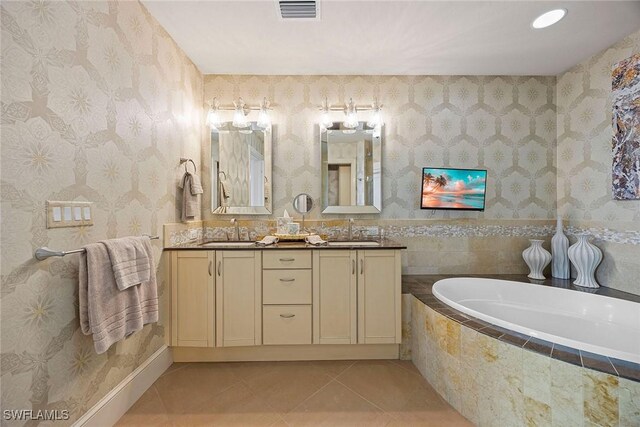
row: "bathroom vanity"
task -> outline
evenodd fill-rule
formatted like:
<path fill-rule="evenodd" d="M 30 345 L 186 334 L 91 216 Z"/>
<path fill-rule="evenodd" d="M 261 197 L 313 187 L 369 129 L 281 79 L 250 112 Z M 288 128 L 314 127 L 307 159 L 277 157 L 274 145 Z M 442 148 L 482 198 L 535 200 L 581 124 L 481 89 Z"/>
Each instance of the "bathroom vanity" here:
<path fill-rule="evenodd" d="M 169 342 L 174 349 L 174 361 L 279 360 L 378 358 L 397 358 L 401 334 L 401 266 L 400 251 L 404 246 L 391 242 L 356 241 L 352 242 L 332 242 L 327 246 L 316 247 L 301 243 L 285 243 L 264 247 L 257 247 L 249 242 L 213 242 L 201 244 L 186 244 L 169 248 L 171 281 Z"/>

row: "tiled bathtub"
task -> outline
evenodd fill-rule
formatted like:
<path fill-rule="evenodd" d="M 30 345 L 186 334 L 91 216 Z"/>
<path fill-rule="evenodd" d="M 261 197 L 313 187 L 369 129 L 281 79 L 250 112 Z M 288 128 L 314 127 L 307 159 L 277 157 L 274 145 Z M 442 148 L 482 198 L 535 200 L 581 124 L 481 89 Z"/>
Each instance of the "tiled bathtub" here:
<path fill-rule="evenodd" d="M 619 363 L 599 356 L 576 351 L 508 332 L 471 319 L 437 302 L 430 293 L 430 284 L 423 286 L 409 276 L 405 280 L 405 291 L 410 293 L 403 294 L 403 331 L 405 338 L 401 347 L 401 356 L 412 361 L 439 394 L 475 425 L 485 426 L 640 426 L 640 372 L 637 367 Z"/>

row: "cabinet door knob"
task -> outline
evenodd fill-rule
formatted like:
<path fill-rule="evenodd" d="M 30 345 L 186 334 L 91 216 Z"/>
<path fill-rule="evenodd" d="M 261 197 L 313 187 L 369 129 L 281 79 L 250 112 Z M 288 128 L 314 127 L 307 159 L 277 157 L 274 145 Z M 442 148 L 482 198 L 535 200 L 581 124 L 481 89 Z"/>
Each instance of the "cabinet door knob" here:
<path fill-rule="evenodd" d="M 279 260 L 282 262 L 290 262 L 295 261 L 295 258 L 280 258 Z"/>
<path fill-rule="evenodd" d="M 222 265 L 221 261 L 218 261 L 218 265 L 217 272 L 218 276 L 221 276 L 221 265 L 222 267 L 221 263 Z"/>
<path fill-rule="evenodd" d="M 209 276 L 212 276 L 212 266 L 213 262 L 211 261 L 210 260 L 208 267 L 208 272 Z"/>
<path fill-rule="evenodd" d="M 280 317 L 285 318 L 291 318 L 295 317 L 295 314 L 280 314 Z"/>
<path fill-rule="evenodd" d="M 282 282 L 293 282 L 296 280 L 293 278 L 280 278 L 282 279 L 278 279 Z"/>

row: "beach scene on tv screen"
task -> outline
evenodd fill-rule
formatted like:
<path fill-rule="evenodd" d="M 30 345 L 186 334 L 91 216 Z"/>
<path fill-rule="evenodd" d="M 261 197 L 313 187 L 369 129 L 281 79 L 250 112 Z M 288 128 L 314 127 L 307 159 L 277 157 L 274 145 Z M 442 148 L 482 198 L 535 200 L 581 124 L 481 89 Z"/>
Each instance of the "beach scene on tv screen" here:
<path fill-rule="evenodd" d="M 422 207 L 436 209 L 473 209 L 482 210 L 484 207 L 484 203 L 486 183 L 486 171 L 481 170 L 448 169 L 428 168 L 424 168 L 423 173 L 422 196 Z"/>

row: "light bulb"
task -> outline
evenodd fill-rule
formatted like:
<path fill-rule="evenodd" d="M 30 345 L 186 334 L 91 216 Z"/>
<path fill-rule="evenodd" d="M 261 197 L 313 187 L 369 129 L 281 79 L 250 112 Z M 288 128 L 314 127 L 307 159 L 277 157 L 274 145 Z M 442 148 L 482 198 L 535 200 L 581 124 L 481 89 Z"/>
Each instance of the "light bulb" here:
<path fill-rule="evenodd" d="M 269 103 L 265 98 L 261 106 L 258 117 L 257 126 L 263 129 L 267 129 L 271 127 L 271 119 L 268 111 Z"/>
<path fill-rule="evenodd" d="M 241 98 L 237 101 L 239 102 L 234 102 L 235 109 L 233 117 L 233 121 L 232 123 L 234 127 L 241 128 L 247 127 L 249 124 L 245 115 L 244 108 L 244 103 Z"/>
<path fill-rule="evenodd" d="M 383 125 L 381 114 L 382 105 L 378 104 L 377 98 L 372 105 L 372 111 L 371 116 L 368 122 L 367 121 L 367 126 L 371 128 L 378 128 Z"/>
<path fill-rule="evenodd" d="M 219 112 L 219 103 L 215 97 L 211 103 L 210 109 L 207 116 L 207 122 L 212 128 L 217 129 L 223 126 L 224 123 L 222 121 Z"/>
<path fill-rule="evenodd" d="M 323 131 L 327 130 L 327 129 L 332 127 L 334 123 L 331 119 L 330 114 L 330 110 L 328 102 L 326 96 L 325 99 L 322 105 L 321 110 L 322 108 L 322 113 L 320 121 L 320 126 Z"/>
<path fill-rule="evenodd" d="M 353 129 L 358 127 L 359 123 L 357 115 L 356 108 L 351 98 L 349 102 L 345 108 L 346 119 L 343 123 L 344 127 Z"/>

